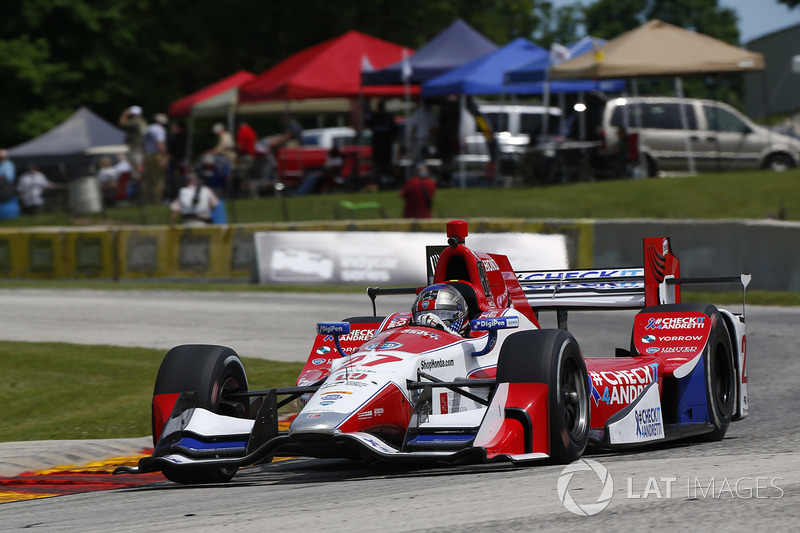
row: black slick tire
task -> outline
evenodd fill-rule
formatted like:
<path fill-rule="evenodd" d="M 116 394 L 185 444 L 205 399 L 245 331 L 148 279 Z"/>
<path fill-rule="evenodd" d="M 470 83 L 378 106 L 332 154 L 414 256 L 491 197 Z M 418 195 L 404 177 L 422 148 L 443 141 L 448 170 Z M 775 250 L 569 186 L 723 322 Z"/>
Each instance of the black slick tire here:
<path fill-rule="evenodd" d="M 248 390 L 247 379 L 243 365 L 237 354 L 230 348 L 211 345 L 183 345 L 174 348 L 167 353 L 159 370 L 153 395 L 186 392 L 194 392 L 194 407 L 206 409 L 217 414 L 245 418 L 248 414 L 248 405 L 246 401 L 228 399 L 227 394 L 233 392 L 244 392 Z M 235 474 L 238 468 L 205 467 L 164 467 L 163 474 L 171 481 L 183 484 L 218 483 L 230 481 Z"/>
<path fill-rule="evenodd" d="M 568 464 L 580 458 L 588 442 L 590 422 L 590 409 L 588 379 L 586 368 L 578 343 L 568 331 L 556 329 L 517 332 L 509 336 L 501 348 L 498 361 L 497 383 L 544 383 L 548 385 L 549 454 L 553 463 Z"/>

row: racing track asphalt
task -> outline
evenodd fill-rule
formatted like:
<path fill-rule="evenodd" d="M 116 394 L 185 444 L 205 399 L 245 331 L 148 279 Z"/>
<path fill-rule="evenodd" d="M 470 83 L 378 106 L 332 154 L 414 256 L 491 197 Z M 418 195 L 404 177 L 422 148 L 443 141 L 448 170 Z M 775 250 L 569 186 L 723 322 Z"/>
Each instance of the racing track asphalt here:
<path fill-rule="evenodd" d="M 522 468 L 500 465 L 423 468 L 372 467 L 346 461 L 298 459 L 243 469 L 230 484 L 204 487 L 182 487 L 166 482 L 125 489 L 0 505 L 0 530 L 87 531 L 217 530 L 230 527 L 240 531 L 292 531 L 318 529 L 326 531 L 493 531 L 569 530 L 576 531 L 697 528 L 734 531 L 753 530 L 794 531 L 800 514 L 799 397 L 796 384 L 800 368 L 797 326 L 800 321 L 800 308 L 748 307 L 748 362 L 752 416 L 733 424 L 722 442 L 673 445 L 626 453 L 589 453 L 586 457 L 604 465 L 614 482 L 614 491 L 609 506 L 594 517 L 574 516 L 559 503 L 557 485 L 562 466 L 540 465 Z M 113 343 L 103 336 L 67 334 L 90 323 L 119 331 L 136 330 L 135 339 L 149 338 L 150 345 L 164 349 L 184 335 L 193 343 L 200 332 L 209 341 L 228 343 L 245 355 L 257 355 L 265 337 L 281 336 L 301 339 L 279 345 L 282 356 L 304 359 L 310 337 L 294 330 L 311 328 L 318 319 L 340 318 L 369 310 L 356 295 L 243 295 L 226 293 L 173 296 L 161 307 L 158 293 L 136 293 L 123 299 L 127 309 L 120 324 L 101 312 L 120 305 L 118 292 L 101 295 L 84 291 L 0 291 L 4 304 L 19 298 L 27 302 L 16 312 L 7 305 L 0 312 L 3 336 L 12 331 L 17 339 L 24 315 L 40 316 L 45 328 L 36 328 L 25 340 L 54 340 Z M 630 313 L 575 313 L 572 329 L 588 354 L 594 355 L 629 343 Z M 590 472 L 578 472 L 569 483 L 569 494 L 580 504 L 594 503 L 601 492 L 600 481 Z M 208 317 L 208 307 L 235 314 L 217 322 L 242 325 L 233 331 L 209 331 L 184 317 Z M 130 328 L 131 309 L 146 313 L 136 328 Z M 161 320 L 177 315 L 175 334 Z M 157 309 L 160 319 L 149 315 Z M 713 495 L 707 489 L 714 480 Z M 291 342 L 302 344 L 289 350 Z"/>

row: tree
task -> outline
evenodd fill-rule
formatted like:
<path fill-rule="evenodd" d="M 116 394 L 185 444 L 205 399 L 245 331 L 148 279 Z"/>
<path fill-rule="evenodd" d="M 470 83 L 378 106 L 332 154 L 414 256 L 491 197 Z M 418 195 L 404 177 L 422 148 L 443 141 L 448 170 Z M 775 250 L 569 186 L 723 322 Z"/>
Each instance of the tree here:
<path fill-rule="evenodd" d="M 674 25 L 699 32 L 738 46 L 740 40 L 736 13 L 731 9 L 719 6 L 718 0 L 600 0 L 584 8 L 586 29 L 588 34 L 606 39 L 610 39 L 634 28 L 651 19 L 659 19 Z M 684 89 L 687 96 L 720 99 L 736 105 L 740 105 L 741 75 L 733 75 L 713 75 L 689 78 L 684 81 Z M 644 80 L 638 84 L 642 94 L 665 94 L 672 91 L 671 83 L 663 80 Z"/>
<path fill-rule="evenodd" d="M 241 69 L 258 73 L 305 48 L 354 29 L 417 49 L 460 16 L 499 46 L 518 36 L 543 38 L 545 47 L 553 40 L 565 41 L 574 30 L 574 10 L 554 10 L 550 1 L 539 0 L 374 0 L 367 2 L 356 0 L 305 0 L 301 4 L 288 0 L 220 2 L 216 0 L 4 0 L 0 5 L 0 111 L 4 126 L 0 131 L 0 146 L 16 145 L 56 125 L 83 104 L 113 123 L 123 108 L 134 104 L 143 106 L 146 116 L 166 110 L 170 102 Z M 562 23 L 553 18 L 561 12 L 572 14 Z"/>
<path fill-rule="evenodd" d="M 784 4 L 791 9 L 795 8 L 799 3 L 800 5 L 800 0 L 778 0 L 778 3 L 780 3 Z"/>

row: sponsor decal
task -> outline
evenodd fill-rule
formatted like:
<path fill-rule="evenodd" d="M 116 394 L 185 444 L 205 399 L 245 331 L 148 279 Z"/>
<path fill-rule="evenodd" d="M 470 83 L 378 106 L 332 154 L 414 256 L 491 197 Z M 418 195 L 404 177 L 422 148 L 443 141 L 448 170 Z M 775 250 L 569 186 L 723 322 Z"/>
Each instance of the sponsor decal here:
<path fill-rule="evenodd" d="M 596 405 L 603 403 L 610 405 L 622 405 L 630 403 L 639 396 L 648 384 L 658 380 L 658 363 L 653 363 L 643 366 L 624 370 L 602 371 L 588 371 L 591 382 L 591 392 Z M 602 388 L 602 394 L 599 389 Z"/>
<path fill-rule="evenodd" d="M 356 330 L 351 330 L 351 332 L 345 335 L 340 335 L 340 341 L 344 342 L 351 341 L 365 341 L 371 339 L 375 334 L 375 329 L 358 329 Z M 329 335 L 323 338 L 324 341 L 333 341 L 333 335 Z"/>
<path fill-rule="evenodd" d="M 664 436 L 661 415 L 661 407 L 649 407 L 651 408 L 637 409 L 633 412 L 636 423 L 636 436 L 643 438 L 660 438 Z"/>
<path fill-rule="evenodd" d="M 658 347 L 650 347 L 646 349 L 646 352 L 650 354 L 655 353 L 656 353 L 660 350 L 659 349 Z"/>
<path fill-rule="evenodd" d="M 332 349 L 328 346 L 320 346 L 316 351 L 317 354 L 322 355 L 326 355 L 332 351 Z M 323 359 L 316 359 L 313 361 L 321 361 L 319 362 L 314 362 L 314 364 L 321 364 L 325 362 L 325 360 Z"/>
<path fill-rule="evenodd" d="M 511 328 L 518 327 L 519 323 L 518 317 L 498 317 L 496 318 L 480 318 L 473 321 L 477 329 L 482 330 L 490 330 L 500 328 Z"/>
<path fill-rule="evenodd" d="M 335 401 L 341 399 L 342 397 L 341 395 L 337 394 L 330 393 L 323 396 L 322 395 L 321 400 L 331 401 Z"/>
<path fill-rule="evenodd" d="M 557 272 L 536 272 L 524 274 L 517 274 L 517 278 L 524 281 L 535 280 L 551 280 L 556 281 L 568 279 L 599 278 L 640 277 L 644 275 L 644 269 L 640 268 L 634 269 L 595 270 L 583 271 L 585 270 Z"/>
<path fill-rule="evenodd" d="M 482 259 L 481 262 L 485 268 L 486 272 L 499 271 L 499 267 L 496 262 L 492 259 Z"/>
<path fill-rule="evenodd" d="M 321 400 L 320 405 L 325 406 L 330 405 L 334 403 L 334 401 L 322 401 Z"/>
<path fill-rule="evenodd" d="M 323 415 L 319 414 L 309 414 L 308 413 L 307 418 L 319 418 Z"/>
<path fill-rule="evenodd" d="M 685 357 L 675 357 L 667 359 L 667 361 L 688 361 L 689 359 Z"/>
<path fill-rule="evenodd" d="M 656 336 L 651 334 L 643 337 L 642 337 L 641 341 L 644 343 L 648 343 L 648 344 L 653 342 L 656 340 Z"/>
<path fill-rule="evenodd" d="M 684 341 L 703 341 L 704 337 L 700 335 L 679 335 L 677 336 L 663 336 L 659 337 L 660 342 L 661 341 L 677 342 Z"/>
<path fill-rule="evenodd" d="M 353 393 L 350 391 L 342 391 L 336 390 L 338 391 L 330 391 L 327 393 L 325 394 L 343 394 L 350 395 Z"/>
<path fill-rule="evenodd" d="M 404 345 L 401 343 L 390 341 L 382 341 L 384 342 L 373 343 L 363 347 L 367 350 L 394 350 L 399 348 Z"/>
<path fill-rule="evenodd" d="M 360 420 L 364 420 L 371 419 L 373 416 L 373 412 L 372 410 L 368 410 L 366 411 L 362 411 L 357 414 L 357 418 Z"/>
<path fill-rule="evenodd" d="M 652 317 L 648 319 L 648 323 L 644 326 L 646 330 L 657 329 L 690 329 L 703 328 L 706 324 L 705 319 L 709 317 L 677 317 L 671 316 L 669 317 Z"/>
<path fill-rule="evenodd" d="M 423 309 L 427 309 L 429 306 L 430 302 L 429 300 L 425 300 L 421 302 L 421 306 Z"/>
<path fill-rule="evenodd" d="M 442 336 L 432 331 L 419 329 L 413 329 L 409 328 L 411 329 L 406 329 L 403 333 L 422 336 L 422 337 L 429 338 L 435 340 L 439 339 Z"/>
<path fill-rule="evenodd" d="M 694 353 L 699 349 L 694 347 L 688 346 L 680 346 L 678 347 L 665 347 L 661 349 L 661 352 L 665 354 L 678 353 Z"/>
<path fill-rule="evenodd" d="M 321 365 L 325 363 L 326 363 L 327 360 L 323 358 L 316 358 L 312 360 L 312 364 L 315 365 Z M 321 348 L 317 350 L 317 353 L 321 353 L 320 352 Z"/>
<path fill-rule="evenodd" d="M 381 416 L 384 414 L 384 408 L 375 408 L 374 411 L 374 413 L 376 417 Z"/>
<path fill-rule="evenodd" d="M 440 413 L 443 414 L 448 414 L 448 406 L 449 408 L 448 396 L 446 392 L 442 392 L 444 393 L 440 393 Z"/>
<path fill-rule="evenodd" d="M 421 370 L 431 370 L 441 368 L 449 367 L 453 367 L 456 362 L 452 359 L 447 360 L 443 359 L 433 360 L 421 361 L 420 364 Z"/>
<path fill-rule="evenodd" d="M 343 334 L 345 331 L 345 327 L 335 324 L 318 324 L 318 330 L 320 334 L 324 334 L 339 335 Z"/>

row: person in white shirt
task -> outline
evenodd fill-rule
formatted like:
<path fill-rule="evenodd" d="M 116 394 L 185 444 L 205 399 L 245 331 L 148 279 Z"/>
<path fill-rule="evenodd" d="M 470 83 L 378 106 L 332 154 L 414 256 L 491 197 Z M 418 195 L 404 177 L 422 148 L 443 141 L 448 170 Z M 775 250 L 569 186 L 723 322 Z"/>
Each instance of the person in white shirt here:
<path fill-rule="evenodd" d="M 44 190 L 51 187 L 51 182 L 35 167 L 33 167 L 20 176 L 17 185 L 17 192 L 19 193 L 22 205 L 23 214 L 36 215 L 39 210 L 44 203 L 43 194 Z"/>
<path fill-rule="evenodd" d="M 178 196 L 171 204 L 172 211 L 170 221 L 171 225 L 180 217 L 183 224 L 187 226 L 202 226 L 211 222 L 211 213 L 220 201 L 211 189 L 201 184 L 196 172 L 192 171 L 187 174 L 187 184 L 180 189 Z"/>

